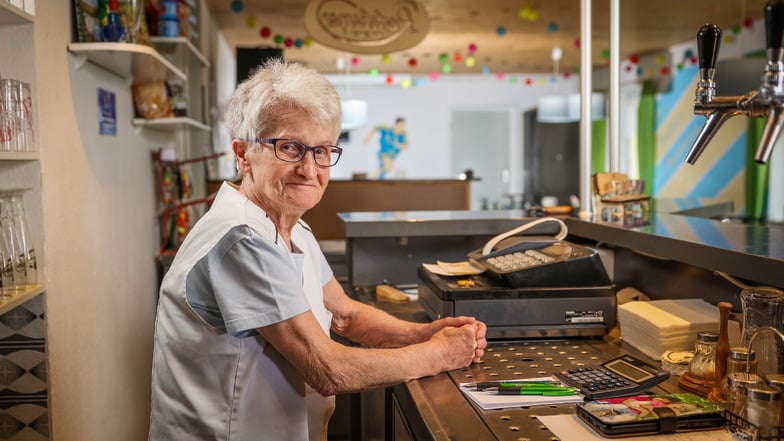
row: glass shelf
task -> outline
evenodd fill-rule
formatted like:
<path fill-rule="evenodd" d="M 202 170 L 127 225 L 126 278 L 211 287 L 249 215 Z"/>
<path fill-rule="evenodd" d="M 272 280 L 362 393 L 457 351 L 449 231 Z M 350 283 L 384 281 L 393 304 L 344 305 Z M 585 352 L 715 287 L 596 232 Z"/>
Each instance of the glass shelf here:
<path fill-rule="evenodd" d="M 186 81 L 186 75 L 151 47 L 132 43 L 99 42 L 97 43 L 72 43 L 68 44 L 68 50 L 77 57 L 77 68 L 81 67 L 87 60 L 123 78 L 131 78 L 136 81 L 163 81 L 177 78 Z"/>
<path fill-rule="evenodd" d="M 36 296 L 44 292 L 44 287 L 39 284 L 28 286 L 26 290 L 9 295 L 0 296 L 0 315 L 4 314 L 26 302 Z"/>
<path fill-rule="evenodd" d="M 154 47 L 160 52 L 165 55 L 171 56 L 175 60 L 183 60 L 191 62 L 196 61 L 203 67 L 209 67 L 210 63 L 192 43 L 187 37 L 171 37 L 151 36 L 150 40 Z"/>
<path fill-rule="evenodd" d="M 0 25 L 28 24 L 32 24 L 34 21 L 34 17 L 25 11 L 17 7 L 12 5 L 4 0 L 0 1 Z"/>
<path fill-rule="evenodd" d="M 39 152 L 8 152 L 4 151 L 0 153 L 0 160 L 4 161 L 7 160 L 30 161 L 35 160 L 39 160 Z"/>
<path fill-rule="evenodd" d="M 133 125 L 139 128 L 149 128 L 164 131 L 175 130 L 185 128 L 191 128 L 209 132 L 211 130 L 209 126 L 193 119 L 185 117 L 173 117 L 171 118 L 159 118 L 153 119 L 135 118 L 131 121 Z"/>

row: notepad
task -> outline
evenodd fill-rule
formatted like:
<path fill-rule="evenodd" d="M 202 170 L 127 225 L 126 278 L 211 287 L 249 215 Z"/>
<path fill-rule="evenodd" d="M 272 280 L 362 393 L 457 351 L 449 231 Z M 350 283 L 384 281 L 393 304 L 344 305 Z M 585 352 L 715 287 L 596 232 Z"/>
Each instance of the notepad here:
<path fill-rule="evenodd" d="M 477 391 L 472 385 L 476 383 L 460 383 L 460 390 L 473 401 L 484 410 L 500 409 L 512 407 L 531 406 L 548 405 L 583 402 L 584 398 L 583 394 L 578 394 L 566 396 L 519 395 L 501 395 L 496 392 L 486 391 Z M 559 380 L 553 377 L 540 377 L 538 378 L 530 378 L 509 380 L 510 382 L 519 381 L 547 381 L 558 382 Z"/>

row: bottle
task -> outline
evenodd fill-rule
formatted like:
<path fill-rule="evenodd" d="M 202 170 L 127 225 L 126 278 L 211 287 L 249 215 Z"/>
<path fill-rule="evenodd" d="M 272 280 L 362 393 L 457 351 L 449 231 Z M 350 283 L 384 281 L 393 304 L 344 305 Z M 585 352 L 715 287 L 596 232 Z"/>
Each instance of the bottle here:
<path fill-rule="evenodd" d="M 778 426 L 780 422 L 781 406 L 782 393 L 777 389 L 761 384 L 748 387 L 745 395 L 746 401 L 742 412 L 741 417 L 758 428 L 758 439 L 763 439 L 771 434 L 774 428 Z"/>
<path fill-rule="evenodd" d="M 125 41 L 126 37 L 126 32 L 122 24 L 121 16 L 119 10 L 119 5 L 118 0 L 109 0 L 108 4 L 109 10 L 105 19 L 106 23 L 102 26 L 101 31 L 104 41 L 109 42 L 118 42 Z"/>
<path fill-rule="evenodd" d="M 735 373 L 750 374 L 757 374 L 757 366 L 756 353 L 752 350 L 750 353 L 746 347 L 732 347 L 730 350 L 730 355 L 727 360 L 727 366 L 726 375 L 721 379 L 720 386 L 725 402 L 734 402 L 734 397 L 728 396 L 729 390 L 728 380 L 731 374 Z"/>
<path fill-rule="evenodd" d="M 717 344 L 719 339 L 718 333 L 710 331 L 702 331 L 697 334 L 697 339 L 695 343 L 695 352 L 693 357 L 689 364 L 689 373 L 692 377 L 705 380 L 711 380 L 715 378 L 715 361 Z"/>
<path fill-rule="evenodd" d="M 762 378 L 757 375 L 744 372 L 735 372 L 728 375 L 725 388 L 722 392 L 726 403 L 725 407 L 736 415 L 741 416 L 745 407 L 746 399 L 746 392 L 748 388 L 753 386 L 758 385 L 762 382 Z"/>

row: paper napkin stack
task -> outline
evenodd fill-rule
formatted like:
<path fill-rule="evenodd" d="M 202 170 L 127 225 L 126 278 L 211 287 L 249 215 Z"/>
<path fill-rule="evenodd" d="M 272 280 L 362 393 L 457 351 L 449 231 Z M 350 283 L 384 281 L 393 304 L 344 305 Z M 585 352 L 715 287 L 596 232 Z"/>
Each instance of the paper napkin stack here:
<path fill-rule="evenodd" d="M 659 360 L 665 351 L 678 351 L 693 350 L 698 331 L 719 331 L 719 311 L 717 307 L 701 299 L 675 299 L 671 300 L 637 301 L 628 302 L 618 307 L 618 316 L 623 340 L 653 359 Z"/>

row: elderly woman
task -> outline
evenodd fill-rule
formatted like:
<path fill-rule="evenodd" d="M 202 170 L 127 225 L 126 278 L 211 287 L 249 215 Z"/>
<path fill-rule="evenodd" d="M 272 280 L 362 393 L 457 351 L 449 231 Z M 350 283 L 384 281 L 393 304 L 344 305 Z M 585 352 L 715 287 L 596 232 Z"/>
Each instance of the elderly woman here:
<path fill-rule="evenodd" d="M 341 117 L 340 100 L 333 86 L 321 75 L 309 68 L 276 60 L 265 63 L 251 78 L 239 86 L 229 104 L 226 120 L 242 181 L 239 186 L 224 182 L 212 206 L 188 234 L 161 285 L 154 344 L 150 440 L 325 440 L 327 423 L 334 407 L 334 395 L 389 385 L 466 366 L 482 357 L 486 345 L 484 324 L 469 317 L 446 318 L 426 324 L 405 322 L 348 297 L 333 275 L 309 227 L 299 218 L 320 200 L 329 181 L 330 168 L 339 160 L 343 149 L 334 145 L 339 135 Z M 330 339 L 329 330 L 365 347 L 347 347 Z"/>

